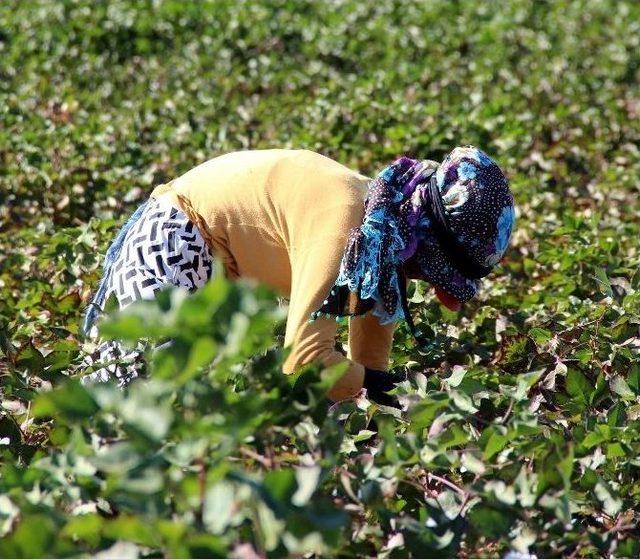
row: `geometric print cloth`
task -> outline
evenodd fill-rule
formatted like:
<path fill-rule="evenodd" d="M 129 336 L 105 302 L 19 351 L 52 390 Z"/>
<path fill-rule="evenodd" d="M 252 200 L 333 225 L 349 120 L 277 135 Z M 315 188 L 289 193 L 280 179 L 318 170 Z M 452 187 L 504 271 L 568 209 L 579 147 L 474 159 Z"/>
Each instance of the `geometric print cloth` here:
<path fill-rule="evenodd" d="M 170 284 L 193 291 L 202 286 L 212 277 L 213 261 L 206 243 L 199 230 L 180 209 L 174 207 L 165 200 L 150 199 L 139 218 L 132 226 L 123 241 L 123 245 L 109 272 L 104 301 L 93 301 L 101 307 L 111 296 L 115 296 L 121 309 L 139 299 L 152 299 L 161 287 Z M 125 348 L 119 341 L 111 340 L 100 344 L 93 353 L 85 357 L 84 366 L 93 368 L 96 372 L 83 376 L 82 382 L 104 382 L 114 379 L 121 388 L 144 372 L 144 343 L 140 342 L 135 349 Z M 89 337 L 96 337 L 97 331 L 94 326 Z"/>

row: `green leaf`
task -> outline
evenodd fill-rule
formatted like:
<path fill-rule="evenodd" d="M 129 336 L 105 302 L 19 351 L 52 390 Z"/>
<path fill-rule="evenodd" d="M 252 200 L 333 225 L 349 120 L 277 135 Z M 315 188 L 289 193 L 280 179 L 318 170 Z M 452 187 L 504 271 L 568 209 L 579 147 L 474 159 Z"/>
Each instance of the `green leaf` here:
<path fill-rule="evenodd" d="M 89 418 L 99 409 L 95 401 L 85 388 L 81 386 L 79 382 L 72 380 L 67 382 L 59 388 L 38 395 L 34 403 L 33 410 L 34 417 L 43 417 L 60 416 L 72 420 L 76 420 Z"/>
<path fill-rule="evenodd" d="M 449 386 L 454 388 L 459 386 L 465 376 L 467 371 L 464 367 L 459 366 L 455 366 L 452 371 L 451 375 L 447 378 L 445 380 Z"/>
<path fill-rule="evenodd" d="M 509 514 L 506 510 L 498 508 L 485 504 L 481 504 L 474 507 L 467 516 L 468 520 L 475 531 L 479 534 L 492 538 L 498 538 L 508 533 L 514 520 L 513 516 Z"/>
<path fill-rule="evenodd" d="M 609 385 L 612 392 L 620 396 L 625 400 L 635 400 L 635 393 L 631 389 L 623 377 L 619 375 L 615 375 L 609 380 Z"/>
<path fill-rule="evenodd" d="M 622 501 L 613 491 L 608 483 L 601 479 L 598 482 L 594 488 L 594 492 L 600 502 L 602 503 L 602 507 L 605 513 L 613 517 L 622 509 Z"/>
<path fill-rule="evenodd" d="M 19 350 L 15 359 L 16 366 L 20 368 L 26 368 L 31 374 L 42 374 L 44 368 L 45 360 L 41 352 L 34 346 L 32 341 L 29 341 L 29 343 Z"/>
<path fill-rule="evenodd" d="M 552 332 L 546 329 L 535 327 L 529 330 L 529 335 L 534 341 L 538 346 L 543 346 L 551 340 L 552 336 Z"/>
<path fill-rule="evenodd" d="M 127 541 L 146 546 L 156 546 L 159 542 L 159 537 L 153 526 L 136 516 L 127 515 L 123 515 L 115 519 L 110 520 L 104 524 L 103 532 L 106 537 L 123 541 Z"/>
<path fill-rule="evenodd" d="M 483 453 L 483 457 L 486 461 L 499 452 L 504 449 L 509 439 L 504 435 L 494 430 L 489 437 L 484 447 Z"/>
<path fill-rule="evenodd" d="M 296 476 L 294 471 L 290 469 L 283 469 L 268 472 L 264 478 L 263 485 L 273 500 L 266 504 L 275 503 L 275 509 L 281 511 L 290 504 L 297 488 Z"/>
<path fill-rule="evenodd" d="M 586 406 L 590 401 L 593 391 L 593 387 L 582 373 L 578 370 L 573 368 L 569 368 L 567 374 L 566 388 L 568 393 L 577 400 Z"/>
<path fill-rule="evenodd" d="M 480 475 L 485 474 L 486 468 L 483 462 L 477 458 L 471 453 L 466 452 L 462 454 L 461 461 L 462 466 L 466 468 L 470 472 Z"/>
<path fill-rule="evenodd" d="M 594 277 L 597 281 L 602 292 L 609 297 L 613 297 L 614 296 L 612 287 L 608 277 L 604 269 L 599 267 L 595 269 L 595 273 Z"/>
<path fill-rule="evenodd" d="M 212 361 L 217 352 L 217 346 L 213 339 L 209 337 L 200 337 L 195 340 L 190 351 L 188 361 L 180 373 L 176 376 L 176 382 L 183 383 L 192 378 L 206 365 Z"/>
<path fill-rule="evenodd" d="M 47 556 L 53 547 L 57 537 L 57 527 L 53 519 L 46 515 L 42 514 L 29 514 L 22 517 L 14 531 L 7 537 L 0 541 L 0 553 L 2 557 L 13 557 L 21 559 L 38 559 Z"/>
<path fill-rule="evenodd" d="M 228 527 L 233 517 L 235 505 L 235 493 L 233 485 L 228 482 L 222 481 L 217 483 L 207 490 L 205 497 L 203 512 L 203 521 L 208 531 L 214 534 L 222 534 Z"/>
<path fill-rule="evenodd" d="M 96 514 L 85 514 L 73 517 L 69 520 L 60 533 L 61 536 L 85 542 L 94 547 L 100 542 L 102 528 L 105 522 L 103 518 Z"/>
<path fill-rule="evenodd" d="M 568 452 L 566 454 L 558 463 L 557 467 L 559 472 L 566 491 L 569 491 L 571 487 L 571 478 L 574 466 L 574 454 L 573 447 L 569 446 Z"/>
<path fill-rule="evenodd" d="M 440 410 L 448 407 L 449 403 L 449 395 L 440 393 L 442 394 L 431 394 L 426 398 L 418 402 L 409 410 L 410 428 L 413 430 L 421 429 L 431 424 Z"/>

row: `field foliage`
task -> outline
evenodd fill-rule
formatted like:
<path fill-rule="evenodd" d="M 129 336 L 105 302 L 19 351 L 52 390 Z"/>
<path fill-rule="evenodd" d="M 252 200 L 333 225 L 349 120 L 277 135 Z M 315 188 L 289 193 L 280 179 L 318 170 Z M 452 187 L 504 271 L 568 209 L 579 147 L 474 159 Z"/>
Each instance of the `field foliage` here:
<path fill-rule="evenodd" d="M 510 549 L 546 558 L 640 557 L 640 199 L 640 5 L 632 0 L 487 1 L 229 0 L 190 2 L 175 0 L 2 0 L 0 16 L 0 558 L 91 557 L 110 549 L 111 557 L 236 558 L 283 557 L 429 557 L 502 558 Z M 401 414 L 362 399 L 327 408 L 324 394 L 341 370 L 311 370 L 292 378 L 280 374 L 283 307 L 264 288 L 217 279 L 192 297 L 171 291 L 109 319 L 102 332 L 128 340 L 175 338 L 174 348 L 150 355 L 151 377 L 123 391 L 108 385 L 83 388 L 77 380 L 88 344 L 78 335 L 81 315 L 98 281 L 104 252 L 118 225 L 156 185 L 213 156 L 232 150 L 273 147 L 309 147 L 371 175 L 402 153 L 437 160 L 457 144 L 480 145 L 506 168 L 519 206 L 513 245 L 499 270 L 488 279 L 480 296 L 457 314 L 441 308 L 425 285 L 417 285 L 410 296 L 420 329 L 434 341 L 427 350 L 417 350 L 404 326 L 395 335 L 393 368 L 409 376 L 397 392 L 407 410 Z"/>

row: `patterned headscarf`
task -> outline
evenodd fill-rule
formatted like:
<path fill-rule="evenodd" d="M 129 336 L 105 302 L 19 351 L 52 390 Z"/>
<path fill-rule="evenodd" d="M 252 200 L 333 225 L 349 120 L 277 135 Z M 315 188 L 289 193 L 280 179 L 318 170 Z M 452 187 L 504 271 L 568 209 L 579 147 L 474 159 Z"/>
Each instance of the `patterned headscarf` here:
<path fill-rule="evenodd" d="M 485 276 L 499 262 L 507 247 L 515 219 L 514 201 L 506 178 L 496 163 L 482 151 L 472 146 L 456 148 L 448 154 L 441 165 L 431 161 L 420 161 L 402 157 L 386 168 L 369 183 L 362 226 L 352 229 L 342 260 L 338 277 L 323 305 L 312 316 L 312 320 L 323 315 L 340 317 L 361 315 L 371 310 L 383 324 L 404 318 L 412 325 L 407 309 L 403 266 L 410 267 L 417 275 L 461 302 L 467 301 L 477 293 L 480 284 L 479 278 Z"/>

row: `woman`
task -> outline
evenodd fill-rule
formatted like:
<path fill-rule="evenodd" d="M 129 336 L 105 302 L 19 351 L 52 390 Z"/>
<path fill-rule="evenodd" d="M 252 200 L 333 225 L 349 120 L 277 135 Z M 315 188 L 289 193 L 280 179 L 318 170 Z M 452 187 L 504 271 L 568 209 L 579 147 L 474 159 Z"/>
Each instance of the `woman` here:
<path fill-rule="evenodd" d="M 211 277 L 211 254 L 221 258 L 228 278 L 250 277 L 266 283 L 289 299 L 285 346 L 292 346 L 283 371 L 290 374 L 309 362 L 319 361 L 327 367 L 348 360 L 347 370 L 328 395 L 335 401 L 351 397 L 365 387 L 370 398 L 386 405 L 394 402 L 386 393 L 394 385 L 387 372 L 395 321 L 405 319 L 416 334 L 406 303 L 406 279 L 422 279 L 432 284 L 440 301 L 454 311 L 477 293 L 480 278 L 486 276 L 505 253 L 514 222 L 514 206 L 507 180 L 495 162 L 476 147 L 455 148 L 440 165 L 432 161 L 417 161 L 404 157 L 387 167 L 373 180 L 319 154 L 304 150 L 261 150 L 230 153 L 208 161 L 167 184 L 158 187 L 123 227 L 107 254 L 103 279 L 88 313 L 84 328 L 87 333 L 106 299 L 113 293 L 122 308 L 137 298 L 150 298 L 163 284 L 171 283 L 194 291 Z M 122 386 L 137 375 L 141 357 L 135 351 L 125 354 L 116 341 L 100 345 L 92 361 L 102 362 L 122 360 L 125 364 L 110 365 L 89 377 L 105 380 L 114 375 Z M 349 349 L 346 357 L 335 349 L 336 321 L 349 316 Z"/>

